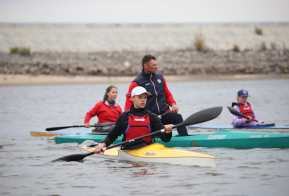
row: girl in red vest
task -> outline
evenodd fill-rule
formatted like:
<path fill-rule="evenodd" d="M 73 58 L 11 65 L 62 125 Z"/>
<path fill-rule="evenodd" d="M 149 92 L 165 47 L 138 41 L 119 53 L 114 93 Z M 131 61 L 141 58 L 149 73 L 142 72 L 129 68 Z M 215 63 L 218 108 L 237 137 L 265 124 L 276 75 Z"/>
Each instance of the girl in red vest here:
<path fill-rule="evenodd" d="M 165 128 L 167 130 L 156 135 L 163 141 L 168 143 L 171 139 L 172 135 L 171 129 L 172 130 L 173 125 L 163 125 L 157 115 L 147 110 L 145 107 L 147 100 L 147 96 L 152 94 L 148 92 L 147 93 L 146 89 L 140 86 L 137 86 L 132 90 L 131 95 L 131 99 L 133 102 L 130 109 L 120 115 L 116 123 L 114 128 L 109 132 L 107 136 L 98 147 L 95 148 L 94 153 L 101 153 L 101 149 L 106 147 L 112 144 L 117 138 L 123 134 L 125 141 L 148 134 Z M 131 142 L 121 147 L 124 150 L 130 150 L 139 148 L 143 147 L 152 143 L 152 137 L 147 137 L 140 140 Z"/>
<path fill-rule="evenodd" d="M 85 127 L 89 129 L 90 125 L 89 122 L 92 117 L 97 116 L 98 118 L 98 123 L 105 123 L 104 125 L 105 125 L 107 124 L 108 125 L 101 128 L 105 128 L 104 127 L 108 128 L 107 132 L 108 131 L 112 129 L 117 119 L 122 112 L 121 108 L 115 101 L 117 97 L 117 88 L 114 86 L 109 86 L 105 91 L 103 101 L 98 102 L 86 115 L 84 121 Z M 112 123 L 107 123 L 108 122 L 114 122 Z"/>
<path fill-rule="evenodd" d="M 236 116 L 232 114 L 231 113 L 232 123 L 234 127 L 251 126 L 263 125 L 268 124 L 260 120 L 258 120 L 257 119 L 251 106 L 247 101 L 247 99 L 249 95 L 247 90 L 243 89 L 242 89 L 238 91 L 237 96 L 237 103 L 233 102 L 232 105 L 233 109 L 234 108 L 241 114 L 248 117 L 248 118 Z M 258 121 L 257 122 L 252 120 L 253 119 L 254 119 Z"/>

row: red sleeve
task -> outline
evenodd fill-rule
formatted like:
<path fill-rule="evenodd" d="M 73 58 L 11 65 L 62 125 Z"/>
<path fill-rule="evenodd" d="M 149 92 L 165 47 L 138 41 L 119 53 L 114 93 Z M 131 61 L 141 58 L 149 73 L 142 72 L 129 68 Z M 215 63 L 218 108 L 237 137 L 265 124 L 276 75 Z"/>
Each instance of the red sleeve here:
<path fill-rule="evenodd" d="M 131 106 L 133 103 L 130 99 L 131 97 L 131 92 L 134 88 L 138 86 L 139 85 L 135 82 L 133 82 L 129 87 L 128 93 L 126 95 L 126 99 L 124 111 L 125 111 L 129 110 Z"/>
<path fill-rule="evenodd" d="M 164 92 L 166 99 L 167 104 L 171 106 L 173 103 L 176 103 L 173 97 L 173 96 L 167 86 L 167 84 L 165 79 L 163 76 L 164 84 Z"/>
<path fill-rule="evenodd" d="M 122 112 L 122 109 L 119 105 L 119 116 Z"/>
<path fill-rule="evenodd" d="M 89 123 L 90 119 L 95 116 L 99 113 L 99 110 L 101 102 L 99 102 L 88 112 L 87 113 L 84 120 L 84 123 Z"/>

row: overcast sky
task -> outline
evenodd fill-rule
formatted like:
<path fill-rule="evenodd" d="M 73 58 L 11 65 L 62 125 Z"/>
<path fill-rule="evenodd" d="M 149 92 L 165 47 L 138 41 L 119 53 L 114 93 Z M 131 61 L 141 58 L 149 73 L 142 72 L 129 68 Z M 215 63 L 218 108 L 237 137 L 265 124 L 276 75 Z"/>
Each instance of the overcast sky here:
<path fill-rule="evenodd" d="M 289 22 L 289 0 L 0 0 L 0 22 L 7 22 L 20 23 L 24 22 L 37 23 L 195 23 L 218 22 Z"/>

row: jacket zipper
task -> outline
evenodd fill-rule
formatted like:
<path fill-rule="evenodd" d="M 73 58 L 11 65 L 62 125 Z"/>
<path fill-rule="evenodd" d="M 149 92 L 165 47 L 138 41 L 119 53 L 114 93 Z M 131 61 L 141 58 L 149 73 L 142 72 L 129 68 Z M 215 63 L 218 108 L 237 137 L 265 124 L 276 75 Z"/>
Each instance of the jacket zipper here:
<path fill-rule="evenodd" d="M 150 79 L 154 87 L 154 88 L 156 95 L 156 102 L 158 109 L 158 116 L 160 113 L 160 111 L 158 103 L 157 98 L 158 95 L 154 84 L 151 78 L 152 78 L 152 73 Z"/>

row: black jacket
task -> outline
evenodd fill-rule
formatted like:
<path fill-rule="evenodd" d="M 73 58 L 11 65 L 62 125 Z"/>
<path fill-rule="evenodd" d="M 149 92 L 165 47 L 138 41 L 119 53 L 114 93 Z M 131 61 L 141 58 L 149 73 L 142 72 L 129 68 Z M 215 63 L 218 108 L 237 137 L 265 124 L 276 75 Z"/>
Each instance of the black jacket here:
<path fill-rule="evenodd" d="M 128 111 L 122 113 L 117 120 L 117 121 L 114 128 L 109 132 L 107 136 L 104 140 L 103 143 L 105 143 L 107 147 L 108 146 L 112 144 L 117 138 L 123 134 L 126 129 L 128 125 L 128 114 L 130 113 L 136 116 L 144 116 L 145 114 L 149 114 L 151 130 L 153 132 L 160 130 L 164 128 L 164 126 L 159 119 L 156 114 L 150 112 L 144 108 L 142 108 L 136 109 L 133 104 L 130 111 L 129 109 Z M 169 142 L 171 140 L 172 134 L 171 132 L 170 134 L 164 133 L 160 133 L 155 136 L 156 137 L 162 138 L 160 139 L 165 142 Z M 143 140 L 141 140 L 141 142 L 146 142 Z M 140 143 L 136 141 L 135 141 L 135 143 Z M 130 143 L 133 144 L 133 143 L 134 142 Z"/>

